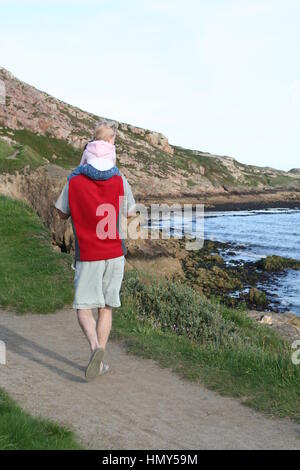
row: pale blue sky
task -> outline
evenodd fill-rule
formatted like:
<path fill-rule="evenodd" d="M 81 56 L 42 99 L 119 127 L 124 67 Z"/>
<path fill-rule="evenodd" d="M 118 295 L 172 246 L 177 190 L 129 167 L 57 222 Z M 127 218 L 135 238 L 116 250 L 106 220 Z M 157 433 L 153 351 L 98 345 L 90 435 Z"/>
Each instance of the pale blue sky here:
<path fill-rule="evenodd" d="M 146 128 L 163 132 L 173 144 L 220 154 L 233 156 L 241 162 L 287 169 L 300 166 L 300 64 L 299 57 L 300 35 L 300 0 L 72 0 L 0 1 L 0 65 L 8 69 L 21 79 L 69 103 L 96 114 Z"/>

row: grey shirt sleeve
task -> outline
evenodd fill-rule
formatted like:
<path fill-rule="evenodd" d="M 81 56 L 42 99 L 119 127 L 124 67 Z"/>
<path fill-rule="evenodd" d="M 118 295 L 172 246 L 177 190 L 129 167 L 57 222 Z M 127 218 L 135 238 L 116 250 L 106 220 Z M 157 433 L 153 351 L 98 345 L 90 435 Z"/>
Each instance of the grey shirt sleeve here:
<path fill-rule="evenodd" d="M 134 213 L 136 204 L 132 191 L 131 187 L 128 182 L 124 175 L 122 174 L 123 183 L 124 189 L 124 199 L 122 205 L 122 214 L 126 217 L 129 215 L 135 215 Z"/>
<path fill-rule="evenodd" d="M 55 204 L 55 207 L 65 214 L 68 215 L 70 215 L 69 199 L 68 195 L 69 183 L 67 182 L 62 191 Z"/>

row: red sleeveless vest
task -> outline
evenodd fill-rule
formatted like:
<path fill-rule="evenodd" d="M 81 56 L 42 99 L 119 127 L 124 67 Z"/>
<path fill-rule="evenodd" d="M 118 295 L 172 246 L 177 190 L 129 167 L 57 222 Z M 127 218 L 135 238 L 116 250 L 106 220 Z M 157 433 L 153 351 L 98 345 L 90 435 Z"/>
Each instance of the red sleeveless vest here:
<path fill-rule="evenodd" d="M 93 180 L 83 175 L 79 175 L 72 178 L 69 182 L 69 203 L 74 232 L 76 247 L 76 260 L 81 261 L 95 261 L 116 258 L 124 255 L 124 251 L 122 241 L 118 230 L 120 209 L 124 195 L 124 189 L 122 176 L 116 175 L 107 180 Z"/>

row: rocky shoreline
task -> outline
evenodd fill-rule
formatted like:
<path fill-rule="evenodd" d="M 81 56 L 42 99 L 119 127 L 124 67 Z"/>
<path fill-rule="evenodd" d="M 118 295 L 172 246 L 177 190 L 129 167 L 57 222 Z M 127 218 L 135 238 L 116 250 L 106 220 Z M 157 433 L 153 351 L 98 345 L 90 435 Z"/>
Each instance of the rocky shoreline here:
<path fill-rule="evenodd" d="M 170 205 L 175 204 L 192 204 L 194 207 L 197 204 L 203 204 L 206 211 L 228 211 L 251 210 L 260 210 L 276 208 L 300 209 L 300 190 L 293 188 L 288 189 L 282 189 L 258 191 L 256 190 L 242 191 L 233 190 L 226 193 L 216 193 L 212 194 L 208 192 L 202 192 L 196 196 L 184 193 L 179 197 L 164 197 L 163 202 Z M 138 196 L 137 201 L 148 206 L 152 204 L 162 204 L 162 198 L 153 196 L 147 197 Z"/>
<path fill-rule="evenodd" d="M 205 241 L 203 249 L 195 252 L 189 252 L 183 263 L 183 267 L 186 277 L 193 287 L 199 290 L 209 297 L 214 296 L 218 298 L 225 304 L 234 308 L 242 305 L 248 308 L 263 311 L 278 311 L 266 288 L 258 288 L 258 285 L 271 284 L 274 278 L 284 274 L 287 269 L 300 269 L 300 262 L 289 258 L 285 258 L 278 256 L 269 256 L 254 262 L 229 259 L 235 256 L 237 250 L 244 248 L 232 243 L 225 243 L 213 241 Z"/>
<path fill-rule="evenodd" d="M 209 298 L 217 299 L 230 308 L 241 308 L 246 309 L 254 320 L 279 331 L 285 339 L 293 341 L 300 338 L 300 318 L 291 312 L 280 312 L 271 302 L 269 293 L 266 289 L 257 288 L 257 285 L 273 279 L 279 275 L 283 275 L 287 269 L 300 269 L 300 262 L 287 258 L 276 256 L 271 256 L 252 262 L 237 261 L 228 263 L 226 255 L 234 255 L 239 246 L 229 243 L 225 243 L 213 241 L 205 241 L 204 246 L 201 250 L 189 252 L 185 248 L 185 240 L 149 240 L 128 241 L 127 269 L 136 269 L 147 272 L 151 275 L 165 277 L 186 283 Z"/>
<path fill-rule="evenodd" d="M 299 200 L 290 200 L 288 199 L 269 201 L 268 202 L 259 200 L 255 201 L 227 202 L 221 203 L 217 203 L 213 205 L 207 205 L 205 208 L 206 211 L 216 212 L 219 211 L 253 211 L 257 210 L 280 209 L 300 209 L 300 194 L 299 196 Z"/>
<path fill-rule="evenodd" d="M 264 312 L 271 311 L 278 312 L 271 301 L 268 291 L 257 287 L 271 281 L 278 275 L 283 275 L 287 269 L 300 269 L 300 262 L 292 259 L 278 256 L 269 256 L 254 262 L 230 259 L 240 247 L 235 244 L 206 240 L 202 249 L 195 251 L 186 251 L 185 246 L 186 240 L 152 240 L 146 240 L 128 241 L 128 261 L 138 268 L 147 270 L 152 263 L 156 267 L 156 271 L 165 275 L 166 271 L 158 268 L 164 260 L 166 265 L 170 264 L 167 276 L 174 278 L 178 277 L 208 297 L 217 298 L 229 307 L 235 308 L 240 306 Z"/>

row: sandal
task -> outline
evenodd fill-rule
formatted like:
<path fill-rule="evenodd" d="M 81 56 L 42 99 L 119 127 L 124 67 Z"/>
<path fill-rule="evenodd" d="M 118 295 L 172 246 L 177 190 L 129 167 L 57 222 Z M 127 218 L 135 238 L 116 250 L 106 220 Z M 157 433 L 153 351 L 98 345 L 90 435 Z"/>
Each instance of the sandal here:
<path fill-rule="evenodd" d="M 93 353 L 90 360 L 85 372 L 85 376 L 87 380 L 91 380 L 97 377 L 102 360 L 104 356 L 104 349 L 101 348 L 97 348 Z"/>

